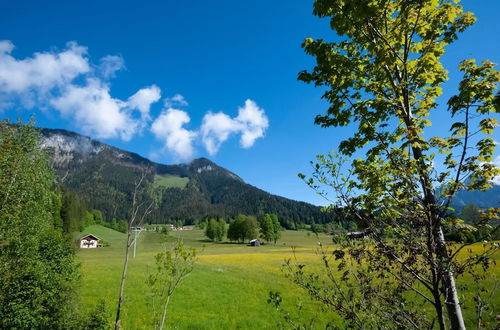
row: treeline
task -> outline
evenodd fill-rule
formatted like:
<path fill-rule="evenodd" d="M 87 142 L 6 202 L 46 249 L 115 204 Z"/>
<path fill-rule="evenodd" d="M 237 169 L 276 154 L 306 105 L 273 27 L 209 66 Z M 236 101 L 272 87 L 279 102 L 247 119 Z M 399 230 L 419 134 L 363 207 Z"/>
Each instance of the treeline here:
<path fill-rule="evenodd" d="M 76 193 L 70 190 L 62 188 L 58 188 L 58 193 L 53 195 L 54 208 L 53 213 L 56 222 L 56 226 L 62 229 L 64 233 L 70 234 L 76 232 L 80 232 L 90 225 L 98 224 L 125 233 L 127 230 L 127 222 L 123 220 L 112 219 L 111 221 L 106 221 L 101 211 L 93 209 L 89 209 L 86 202 Z"/>
<path fill-rule="evenodd" d="M 261 217 L 267 213 L 277 215 L 282 226 L 288 229 L 299 229 L 303 225 L 309 225 L 313 223 L 329 223 L 335 218 L 335 214 L 321 212 L 319 207 L 273 195 L 245 183 L 235 175 L 206 159 L 197 159 L 188 164 L 178 165 L 166 165 L 156 164 L 140 156 L 92 141 L 94 147 L 99 153 L 80 153 L 77 149 L 62 160 L 52 153 L 52 163 L 65 188 L 78 194 L 86 203 L 90 209 L 101 210 L 105 220 L 126 219 L 134 184 L 146 168 L 154 170 L 145 179 L 150 186 L 154 180 L 154 174 L 173 175 L 188 177 L 189 181 L 185 189 L 175 188 L 163 189 L 158 203 L 155 209 L 146 219 L 146 223 L 170 223 L 181 220 L 186 224 L 195 224 L 210 218 L 235 218 L 239 213 Z M 83 138 L 76 134 L 59 130 L 43 130 L 43 135 L 63 134 L 69 139 Z M 210 168 L 210 170 L 197 171 L 204 168 Z"/>
<path fill-rule="evenodd" d="M 273 242 L 276 244 L 277 240 L 281 237 L 281 227 L 277 216 L 273 214 L 266 214 L 258 219 L 254 216 L 243 215 L 241 214 L 231 220 L 228 225 L 223 219 L 211 219 L 200 224 L 202 228 L 205 227 L 205 235 L 214 242 L 221 242 L 227 234 L 227 239 L 233 242 L 243 243 L 247 240 L 250 240 L 260 238 L 268 242 Z"/>
<path fill-rule="evenodd" d="M 484 216 L 486 212 L 474 204 L 468 203 L 462 210 L 453 221 L 449 223 L 444 227 L 445 231 L 444 234 L 447 240 L 462 243 L 470 243 L 487 240 L 500 240 L 500 230 L 493 231 L 493 228 L 499 224 L 499 221 L 494 219 L 490 219 Z"/>

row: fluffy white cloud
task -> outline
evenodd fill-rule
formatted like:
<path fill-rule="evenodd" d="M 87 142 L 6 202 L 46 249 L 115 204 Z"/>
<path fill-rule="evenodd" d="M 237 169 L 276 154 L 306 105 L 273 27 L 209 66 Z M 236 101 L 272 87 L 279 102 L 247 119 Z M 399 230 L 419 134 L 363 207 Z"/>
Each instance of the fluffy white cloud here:
<path fill-rule="evenodd" d="M 168 108 L 161 113 L 155 120 L 151 126 L 151 130 L 157 139 L 164 142 L 164 147 L 175 154 L 178 158 L 183 160 L 191 158 L 194 154 L 193 145 L 193 141 L 197 134 L 182 127 L 190 122 L 190 118 L 187 112 L 178 109 Z"/>
<path fill-rule="evenodd" d="M 94 78 L 89 78 L 86 85 L 82 86 L 70 85 L 65 89 L 60 97 L 52 99 L 50 103 L 55 108 L 60 111 L 64 118 L 74 118 L 75 120 L 85 133 L 100 138 L 120 138 L 126 141 L 130 140 L 138 127 L 137 121 L 131 116 L 131 112 L 127 108 L 127 103 L 118 99 L 112 98 L 109 92 L 109 86 Z"/>
<path fill-rule="evenodd" d="M 155 103 L 159 100 L 161 96 L 161 92 L 160 88 L 154 85 L 141 89 L 129 98 L 127 103 L 130 108 L 139 110 L 141 114 L 141 118 L 146 121 L 150 119 L 149 111 L 150 111 L 151 104 Z"/>
<path fill-rule="evenodd" d="M 247 99 L 243 107 L 238 108 L 238 117 L 232 118 L 222 112 L 216 113 L 209 112 L 204 116 L 201 129 L 202 141 L 209 154 L 214 155 L 219 149 L 222 143 L 227 140 L 232 133 L 241 134 L 240 143 L 243 148 L 248 148 L 254 145 L 256 139 L 263 137 L 265 132 L 269 125 L 268 119 L 263 109 L 259 108 L 254 101 Z"/>
<path fill-rule="evenodd" d="M 252 147 L 256 139 L 263 137 L 265 132 L 269 125 L 268 119 L 263 109 L 259 108 L 255 102 L 249 99 L 247 99 L 244 106 L 239 108 L 238 115 L 235 119 L 242 125 L 242 135 L 240 140 L 242 147 L 247 148 Z"/>
<path fill-rule="evenodd" d="M 220 147 L 223 142 L 227 140 L 231 133 L 236 132 L 240 129 L 240 125 L 236 121 L 232 119 L 227 115 L 221 112 L 217 113 L 208 112 L 203 119 L 203 123 L 201 129 L 202 141 L 206 149 L 210 155 L 216 154 Z"/>
<path fill-rule="evenodd" d="M 20 104 L 25 107 L 32 107 L 59 112 L 62 117 L 69 120 L 86 134 L 99 138 L 119 138 L 127 142 L 151 123 L 151 105 L 161 99 L 161 89 L 154 84 L 140 89 L 134 94 L 123 100 L 111 96 L 109 79 L 115 77 L 116 72 L 125 68 L 122 56 L 109 55 L 101 58 L 97 64 L 90 63 L 87 48 L 79 45 L 75 42 L 68 42 L 62 51 L 36 52 L 30 57 L 20 59 L 13 56 L 14 46 L 11 41 L 0 41 L 0 110 Z M 205 114 L 200 131 L 203 144 L 211 155 L 216 154 L 222 144 L 233 134 L 240 134 L 240 143 L 243 148 L 249 148 L 254 144 L 256 139 L 263 137 L 269 123 L 264 111 L 253 100 L 246 100 L 244 105 L 238 109 L 238 115 L 233 118 L 221 112 L 217 113 L 209 112 Z M 164 149 L 172 152 L 180 159 L 190 159 L 194 153 L 193 143 L 199 132 L 184 128 L 190 121 L 189 113 L 174 108 L 188 105 L 186 99 L 180 94 L 164 99 L 165 109 L 154 121 L 150 128 L 156 138 L 164 142 Z"/>
<path fill-rule="evenodd" d="M 154 85 L 140 89 L 126 101 L 111 97 L 110 86 L 106 79 L 114 77 L 115 72 L 124 68 L 124 62 L 122 57 L 109 55 L 102 58 L 97 66 L 90 64 L 87 55 L 87 48 L 79 45 L 75 42 L 69 42 L 64 51 L 36 53 L 31 57 L 24 59 L 16 59 L 11 54 L 15 46 L 9 41 L 0 41 L 0 107 L 6 108 L 13 105 L 17 99 L 26 107 L 52 108 L 59 111 L 63 117 L 70 120 L 85 133 L 98 138 L 119 138 L 128 141 L 151 120 L 150 113 L 150 106 L 159 100 L 161 95 L 160 88 Z"/>
<path fill-rule="evenodd" d="M 58 53 L 35 53 L 32 57 L 20 60 L 14 58 L 11 54 L 15 46 L 9 41 L 0 41 L 0 90 L 5 93 L 25 93 L 35 88 L 35 92 L 46 92 L 57 86 L 62 86 L 69 83 L 78 76 L 90 72 L 90 65 L 86 57 L 87 49 L 74 42 L 67 43 L 67 49 Z"/>

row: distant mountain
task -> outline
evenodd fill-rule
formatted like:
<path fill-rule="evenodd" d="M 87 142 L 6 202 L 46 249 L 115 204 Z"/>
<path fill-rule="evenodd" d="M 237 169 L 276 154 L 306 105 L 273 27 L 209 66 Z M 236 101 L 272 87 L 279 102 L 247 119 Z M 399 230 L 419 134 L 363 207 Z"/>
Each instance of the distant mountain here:
<path fill-rule="evenodd" d="M 481 208 L 500 207 L 500 185 L 493 185 L 493 187 L 486 191 L 470 191 L 462 190 L 457 192 L 451 204 L 457 210 L 461 210 L 468 204 L 472 203 Z"/>
<path fill-rule="evenodd" d="M 147 183 L 161 190 L 162 194 L 157 210 L 146 220 L 153 223 L 164 223 L 173 220 L 185 220 L 192 222 L 210 217 L 233 217 L 240 213 L 257 216 L 266 213 L 276 213 L 284 226 L 291 228 L 296 223 L 323 223 L 331 221 L 332 215 L 321 212 L 319 207 L 303 202 L 296 201 L 270 194 L 246 183 L 237 175 L 204 158 L 196 159 L 186 164 L 166 165 L 153 162 L 137 154 L 125 151 L 69 131 L 58 129 L 41 129 L 43 146 L 50 150 L 51 162 L 63 187 L 75 191 L 88 203 L 89 207 L 102 211 L 107 219 L 125 219 L 130 206 L 130 198 L 135 182 L 145 168 L 151 168 L 154 172 L 147 177 Z"/>

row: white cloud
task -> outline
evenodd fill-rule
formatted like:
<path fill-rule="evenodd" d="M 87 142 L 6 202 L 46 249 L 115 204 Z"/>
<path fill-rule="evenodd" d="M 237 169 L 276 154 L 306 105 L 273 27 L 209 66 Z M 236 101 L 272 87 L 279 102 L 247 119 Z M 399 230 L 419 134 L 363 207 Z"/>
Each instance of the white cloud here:
<path fill-rule="evenodd" d="M 239 123 L 231 118 L 227 115 L 221 112 L 217 113 L 208 112 L 203 118 L 203 122 L 201 128 L 202 141 L 206 149 L 210 155 L 216 154 L 220 147 L 222 143 L 226 141 L 231 134 L 240 130 L 241 128 Z"/>
<path fill-rule="evenodd" d="M 495 166 L 500 168 L 500 156 L 498 156 L 494 159 L 493 163 Z M 492 183 L 496 185 L 500 185 L 500 176 L 495 177 L 492 181 Z"/>
<path fill-rule="evenodd" d="M 65 89 L 60 97 L 52 99 L 50 103 L 56 109 L 60 111 L 64 118 L 74 118 L 76 123 L 81 127 L 85 134 L 89 134 L 98 138 L 120 138 L 125 141 L 129 141 L 136 132 L 138 128 L 138 122 L 131 116 L 131 112 L 127 108 L 126 102 L 111 97 L 108 86 L 99 80 L 94 78 L 89 78 L 86 85 L 82 86 L 70 85 Z"/>
<path fill-rule="evenodd" d="M 263 137 L 265 132 L 269 125 L 268 120 L 264 110 L 258 107 L 254 101 L 247 99 L 243 107 L 238 108 L 238 117 L 232 118 L 222 112 L 216 113 L 209 112 L 204 116 L 201 128 L 202 141 L 209 154 L 213 155 L 217 153 L 222 143 L 228 139 L 231 134 L 236 133 L 241 133 L 240 143 L 243 148 L 248 148 L 254 145 L 256 139 Z"/>
<path fill-rule="evenodd" d="M 32 57 L 20 60 L 15 59 L 11 54 L 15 46 L 9 41 L 0 41 L 0 90 L 5 93 L 25 93 L 33 89 L 38 93 L 46 92 L 58 86 L 62 86 L 69 83 L 78 76 L 90 72 L 90 66 L 86 57 L 87 49 L 74 42 L 67 43 L 67 49 L 58 53 L 35 53 Z"/>
<path fill-rule="evenodd" d="M 111 55 L 107 55 L 100 59 L 100 63 L 98 69 L 101 74 L 104 78 L 113 78 L 116 76 L 116 72 L 125 68 L 124 61 L 124 59 L 120 56 Z"/>
<path fill-rule="evenodd" d="M 141 89 L 129 98 L 127 103 L 130 108 L 139 110 L 141 114 L 141 118 L 145 121 L 150 120 L 149 110 L 150 111 L 151 104 L 155 103 L 159 100 L 161 96 L 161 92 L 160 88 L 154 85 Z"/>
<path fill-rule="evenodd" d="M 256 139 L 263 137 L 265 132 L 269 125 L 268 119 L 263 109 L 259 108 L 255 102 L 249 99 L 247 99 L 244 106 L 239 108 L 238 117 L 237 115 L 236 120 L 243 125 L 242 134 L 240 141 L 243 148 L 247 148 L 252 147 Z"/>
<path fill-rule="evenodd" d="M 63 117 L 71 121 L 86 134 L 99 138 L 118 138 L 128 141 L 150 121 L 150 106 L 160 99 L 161 91 L 155 84 L 141 89 L 125 101 L 112 97 L 110 93 L 110 86 L 106 79 L 114 77 L 115 72 L 124 68 L 124 61 L 122 57 L 109 55 L 102 58 L 97 66 L 90 64 L 87 55 L 87 48 L 79 45 L 75 42 L 68 42 L 65 50 L 58 52 L 46 52 L 36 53 L 31 57 L 24 59 L 16 59 L 11 54 L 15 46 L 9 41 L 0 41 L 0 108 L 11 107 L 17 100 L 25 107 L 52 108 L 60 112 Z"/>
<path fill-rule="evenodd" d="M 190 118 L 187 112 L 178 109 L 168 108 L 161 113 L 152 124 L 151 129 L 156 138 L 164 143 L 164 147 L 175 154 L 179 158 L 184 160 L 192 157 L 194 153 L 193 146 L 193 141 L 197 134 L 194 132 L 183 128 L 184 125 L 190 122 Z"/>
<path fill-rule="evenodd" d="M 174 106 L 188 106 L 188 102 L 185 99 L 181 94 L 176 94 L 173 96 L 165 99 L 164 102 L 166 108 L 170 108 Z"/>
<path fill-rule="evenodd" d="M 63 50 L 36 53 L 23 59 L 15 58 L 12 54 L 15 48 L 12 41 L 0 41 L 0 110 L 20 105 L 26 108 L 36 107 L 44 110 L 57 112 L 86 134 L 99 138 L 119 138 L 127 142 L 151 123 L 151 105 L 161 99 L 161 89 L 154 84 L 140 89 L 134 94 L 124 100 L 112 97 L 109 79 L 115 77 L 116 72 L 125 68 L 122 56 L 108 55 L 100 59 L 97 65 L 90 63 L 87 48 L 70 41 Z M 268 119 L 263 110 L 252 100 L 246 100 L 244 105 L 238 109 L 238 115 L 233 118 L 221 112 L 215 113 L 209 112 L 205 114 L 200 131 L 203 144 L 211 155 L 216 154 L 221 145 L 233 134 L 240 134 L 240 143 L 243 148 L 251 148 L 257 139 L 263 137 L 268 125 Z M 155 119 L 150 128 L 156 138 L 164 142 L 164 149 L 173 152 L 179 159 L 188 159 L 194 155 L 193 143 L 198 133 L 183 127 L 191 121 L 187 112 L 174 108 L 188 106 L 186 99 L 181 94 L 176 94 L 164 100 L 165 110 Z"/>

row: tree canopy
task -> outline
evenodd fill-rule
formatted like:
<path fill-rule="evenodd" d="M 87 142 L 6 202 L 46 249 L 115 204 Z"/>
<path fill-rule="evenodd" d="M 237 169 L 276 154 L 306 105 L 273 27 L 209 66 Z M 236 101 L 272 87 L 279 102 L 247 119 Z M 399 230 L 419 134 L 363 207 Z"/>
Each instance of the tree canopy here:
<path fill-rule="evenodd" d="M 281 227 L 278 218 L 275 214 L 265 214 L 261 220 L 260 225 L 261 237 L 268 242 L 274 242 L 275 245 L 277 241 L 281 236 Z"/>
<path fill-rule="evenodd" d="M 342 280 L 357 282 L 359 294 L 368 294 L 363 288 L 377 288 L 377 299 L 380 313 L 363 309 L 370 303 L 346 305 L 342 310 L 351 323 L 364 325 L 384 321 L 408 326 L 425 327 L 432 323 L 403 293 L 411 292 L 435 309 L 435 318 L 442 330 L 448 320 L 453 330 L 465 327 L 454 278 L 465 271 L 467 264 L 456 259 L 457 252 L 444 239 L 445 230 L 462 222 L 449 210 L 450 201 L 458 189 L 481 190 L 491 188 L 491 181 L 500 171 L 491 163 L 495 145 L 492 135 L 498 123 L 491 115 L 499 110 L 495 106 L 495 93 L 500 77 L 492 62 L 485 60 L 478 64 L 472 59 L 462 61 L 459 68 L 463 75 L 457 94 L 448 100 L 449 132 L 442 130 L 439 137 L 430 135 L 427 128 L 432 125 L 430 115 L 444 106 L 438 103 L 448 73 L 441 61 L 446 46 L 456 40 L 459 34 L 476 21 L 472 13 L 465 12 L 457 1 L 438 0 L 391 0 L 369 1 L 316 0 L 313 14 L 330 19 L 330 26 L 342 40 L 336 42 L 307 38 L 303 44 L 305 51 L 316 58 L 315 68 L 299 73 L 299 80 L 324 88 L 323 98 L 331 104 L 326 113 L 317 115 L 314 122 L 323 127 L 355 126 L 355 133 L 341 142 L 335 153 L 318 156 L 311 179 L 300 175 L 313 188 L 326 195 L 325 185 L 335 191 L 334 205 L 345 211 L 347 217 L 354 217 L 360 228 L 371 234 L 372 247 L 365 243 L 348 251 L 351 257 L 379 272 L 379 276 L 392 276 L 400 285 L 374 285 L 374 273 L 355 276 L 345 268 L 345 250 L 338 250 L 336 258 L 342 261 L 339 267 L 345 272 Z M 297 283 L 307 286 L 302 277 L 291 271 Z M 387 230 L 394 234 L 395 239 L 390 241 L 384 239 Z"/>
<path fill-rule="evenodd" d="M 210 219 L 207 224 L 205 230 L 205 235 L 210 239 L 213 241 L 219 242 L 223 240 L 225 236 L 226 232 L 226 225 L 225 221 L 221 219 L 217 220 L 213 219 Z"/>
<path fill-rule="evenodd" d="M 75 282 L 78 276 L 72 248 L 66 242 L 61 231 L 61 219 L 57 215 L 61 203 L 59 197 L 52 191 L 55 176 L 49 168 L 46 155 L 41 149 L 39 143 L 39 136 L 33 126 L 2 124 L 0 130 L 0 328 L 37 329 L 65 329 L 72 328 L 75 315 Z"/>
<path fill-rule="evenodd" d="M 258 222 L 254 216 L 248 216 L 239 214 L 235 220 L 230 223 L 228 230 L 227 236 L 229 240 L 233 241 L 237 241 L 242 243 L 246 240 L 257 238 L 258 233 L 259 229 L 259 225 Z"/>

